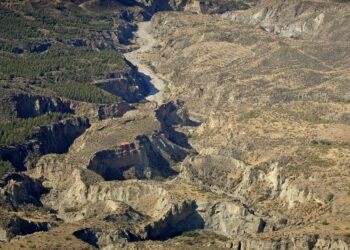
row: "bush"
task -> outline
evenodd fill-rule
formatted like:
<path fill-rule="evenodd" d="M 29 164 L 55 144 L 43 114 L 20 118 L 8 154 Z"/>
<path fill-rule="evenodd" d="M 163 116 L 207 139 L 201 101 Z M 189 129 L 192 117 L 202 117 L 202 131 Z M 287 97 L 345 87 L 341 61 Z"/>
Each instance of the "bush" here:
<path fill-rule="evenodd" d="M 287 225 L 288 223 L 288 219 L 284 218 L 280 218 L 278 221 L 279 224 L 283 225 Z"/>
<path fill-rule="evenodd" d="M 11 162 L 7 161 L 1 161 L 0 159 L 0 177 L 1 177 L 8 171 L 14 167 L 12 165 Z"/>
<path fill-rule="evenodd" d="M 321 223 L 323 224 L 321 225 L 325 225 L 325 226 L 330 224 L 327 220 L 323 220 Z"/>
<path fill-rule="evenodd" d="M 329 202 L 331 202 L 334 198 L 334 194 L 330 192 L 328 193 L 327 193 L 326 197 L 326 201 Z"/>

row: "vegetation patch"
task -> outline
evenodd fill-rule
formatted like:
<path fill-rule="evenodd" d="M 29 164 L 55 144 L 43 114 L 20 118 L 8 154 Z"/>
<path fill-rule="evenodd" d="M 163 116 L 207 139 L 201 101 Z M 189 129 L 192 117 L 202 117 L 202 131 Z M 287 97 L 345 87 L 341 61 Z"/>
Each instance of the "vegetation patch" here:
<path fill-rule="evenodd" d="M 5 80 L 9 80 L 15 77 L 21 77 L 29 80 L 36 79 L 40 79 L 45 82 L 61 82 L 70 81 L 84 82 L 102 78 L 108 73 L 111 72 L 120 71 L 125 69 L 126 65 L 118 53 L 113 50 L 107 50 L 99 51 L 88 48 L 76 48 L 66 45 L 53 45 L 47 53 L 33 53 L 19 56 L 17 55 L 4 53 L 1 55 L 0 66 L 0 79 Z"/>
<path fill-rule="evenodd" d="M 58 113 L 47 113 L 47 114 L 40 116 L 32 118 L 24 119 L 15 119 L 10 122 L 0 124 L 0 145 L 5 146 L 12 145 L 18 143 L 22 143 L 33 135 L 37 127 L 45 125 L 52 123 L 57 122 L 68 117 L 68 114 Z"/>
<path fill-rule="evenodd" d="M 60 96 L 70 99 L 80 101 L 94 103 L 105 103 L 107 104 L 117 102 L 119 101 L 119 97 L 111 94 L 91 84 L 68 83 L 62 84 L 53 84 L 48 86 L 48 88 L 54 91 Z"/>
<path fill-rule="evenodd" d="M 214 240 L 227 241 L 228 239 L 228 238 L 222 235 L 217 234 L 213 232 L 207 231 L 188 231 L 190 232 L 186 232 L 176 238 L 179 241 L 184 241 L 190 244 L 194 244 L 192 243 L 208 240 Z"/>
<path fill-rule="evenodd" d="M 21 40 L 25 42 L 27 41 L 31 41 L 34 39 L 39 38 L 42 34 L 37 31 L 38 24 L 31 20 L 28 20 L 16 13 L 9 12 L 7 13 L 1 13 L 0 18 L 0 36 L 2 39 L 17 40 Z"/>
<path fill-rule="evenodd" d="M 91 16 L 84 13 L 71 13 L 67 15 L 62 14 L 58 15 L 52 15 L 54 14 L 44 10 L 41 11 L 35 9 L 31 12 L 27 12 L 24 14 L 20 14 L 8 11 L 0 14 L 0 36 L 2 40 L 16 41 L 12 46 L 8 43 L 9 46 L 1 46 L 0 50 L 11 51 L 16 46 L 26 46 L 28 43 L 38 41 L 43 38 L 50 39 L 67 39 L 76 37 L 78 33 L 81 35 L 82 31 L 99 30 L 111 30 L 113 27 L 113 16 L 103 15 L 104 14 Z M 58 10 L 64 11 L 64 7 Z"/>
<path fill-rule="evenodd" d="M 28 83 L 37 87 L 48 88 L 52 90 L 63 97 L 75 100 L 96 103 L 112 103 L 118 101 L 118 97 L 112 95 L 92 85 L 96 81 L 108 78 L 113 78 L 116 74 L 129 68 L 120 52 L 112 48 L 113 42 L 110 37 L 119 21 L 119 7 L 104 12 L 103 8 L 97 12 L 90 11 L 77 5 L 64 1 L 55 2 L 40 0 L 38 1 L 21 2 L 11 5 L 0 3 L 0 83 L 9 88 L 19 83 Z M 98 45 L 106 43 L 105 49 L 97 49 Z M 101 3 L 94 7 L 103 7 Z"/>
<path fill-rule="evenodd" d="M 1 161 L 0 159 L 0 177 L 2 177 L 5 173 L 13 168 L 12 164 L 10 163 L 12 162 L 6 161 Z"/>
<path fill-rule="evenodd" d="M 261 112 L 262 111 L 256 110 L 251 110 L 253 111 L 246 112 L 239 115 L 238 120 L 239 122 L 246 121 L 252 119 L 258 118 L 260 116 Z"/>

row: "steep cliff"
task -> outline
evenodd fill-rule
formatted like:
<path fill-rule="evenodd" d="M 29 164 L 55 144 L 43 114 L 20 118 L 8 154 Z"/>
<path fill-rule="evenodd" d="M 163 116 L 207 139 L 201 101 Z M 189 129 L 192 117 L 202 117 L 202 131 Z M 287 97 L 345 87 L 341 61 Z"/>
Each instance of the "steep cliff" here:
<path fill-rule="evenodd" d="M 85 118 L 74 118 L 65 120 L 46 126 L 39 127 L 37 131 L 26 143 L 0 148 L 0 159 L 11 162 L 17 170 L 21 171 L 32 167 L 40 156 L 51 153 L 58 153 L 58 154 L 66 152 L 74 140 L 76 138 L 80 135 L 90 126 L 89 121 Z"/>
<path fill-rule="evenodd" d="M 168 11 L 172 10 L 179 11 L 189 11 L 199 13 L 208 13 L 206 14 L 222 13 L 228 11 L 243 9 L 246 9 L 257 2 L 256 0 L 227 0 L 223 1 L 213 0 L 165 0 L 157 1 L 153 0 L 149 1 L 143 0 L 120 0 L 118 1 L 129 6 L 134 5 L 138 5 L 142 7 L 147 11 L 148 15 L 152 14 L 159 11 Z"/>
<path fill-rule="evenodd" d="M 124 72 L 114 73 L 109 74 L 107 79 L 100 80 L 95 82 L 96 86 L 114 95 L 118 96 L 122 98 L 128 102 L 137 102 L 143 99 L 148 94 L 149 90 L 147 85 L 142 78 L 138 73 L 136 69 L 133 68 Z"/>
<path fill-rule="evenodd" d="M 60 98 L 50 98 L 42 96 L 37 96 L 26 94 L 18 94 L 20 95 L 13 96 L 12 99 L 15 103 L 16 111 L 17 114 L 16 117 L 21 118 L 27 118 L 42 115 L 49 112 L 72 113 L 69 102 L 64 101 Z"/>

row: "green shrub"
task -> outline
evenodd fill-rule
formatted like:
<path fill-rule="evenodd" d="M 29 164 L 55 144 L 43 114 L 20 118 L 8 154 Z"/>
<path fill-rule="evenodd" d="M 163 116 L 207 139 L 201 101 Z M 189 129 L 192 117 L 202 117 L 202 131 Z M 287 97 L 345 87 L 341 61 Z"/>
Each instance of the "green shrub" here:
<path fill-rule="evenodd" d="M 1 177 L 8 171 L 14 167 L 12 165 L 11 162 L 7 161 L 1 161 L 0 159 L 0 177 Z"/>
<path fill-rule="evenodd" d="M 325 225 L 325 226 L 330 224 L 327 220 L 323 220 L 321 223 L 323 224 L 321 225 Z"/>
<path fill-rule="evenodd" d="M 246 112 L 239 115 L 238 120 L 239 122 L 246 121 L 252 119 L 258 118 L 260 116 L 261 112 L 258 110 L 251 110 L 253 111 Z"/>
<path fill-rule="evenodd" d="M 287 225 L 288 223 L 288 219 L 284 218 L 280 218 L 278 221 L 279 224 L 283 225 Z"/>
<path fill-rule="evenodd" d="M 331 202 L 334 198 L 334 194 L 330 192 L 328 193 L 327 193 L 326 197 L 326 201 L 329 202 Z"/>

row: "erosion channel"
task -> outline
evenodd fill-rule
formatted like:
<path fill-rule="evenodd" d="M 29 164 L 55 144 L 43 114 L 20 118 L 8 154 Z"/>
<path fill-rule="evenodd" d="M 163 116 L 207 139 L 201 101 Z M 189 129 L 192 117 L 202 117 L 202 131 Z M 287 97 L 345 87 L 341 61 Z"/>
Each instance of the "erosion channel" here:
<path fill-rule="evenodd" d="M 157 102 L 159 105 L 164 102 L 163 93 L 165 86 L 164 80 L 152 70 L 150 66 L 146 64 L 142 61 L 142 54 L 150 51 L 157 43 L 157 42 L 150 33 L 151 25 L 151 21 L 142 22 L 138 23 L 138 29 L 134 34 L 136 43 L 139 45 L 139 49 L 133 51 L 128 53 L 124 54 L 125 58 L 132 64 L 137 67 L 140 74 L 145 81 L 148 84 L 150 91 L 149 95 L 145 98 L 148 100 Z"/>

